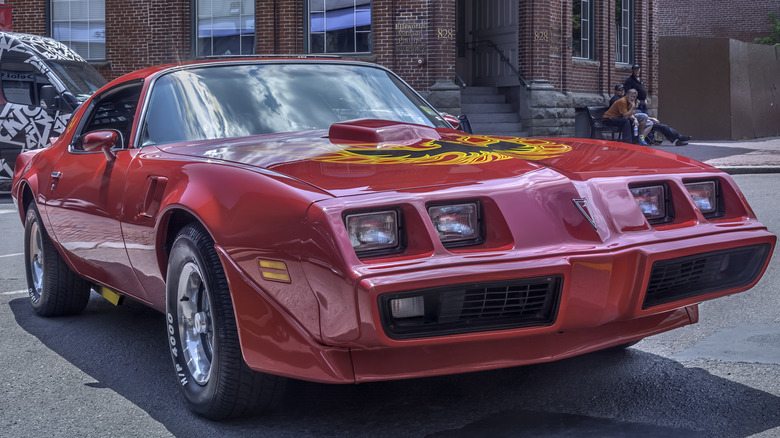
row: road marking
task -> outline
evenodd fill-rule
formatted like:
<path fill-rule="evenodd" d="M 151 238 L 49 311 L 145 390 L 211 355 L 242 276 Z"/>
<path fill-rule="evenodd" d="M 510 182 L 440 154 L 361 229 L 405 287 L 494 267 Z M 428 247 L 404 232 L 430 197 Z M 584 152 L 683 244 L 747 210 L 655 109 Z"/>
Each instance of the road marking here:
<path fill-rule="evenodd" d="M 3 258 L 10 257 L 21 256 L 25 254 L 23 253 L 14 253 L 12 254 L 0 255 L 0 258 Z"/>
<path fill-rule="evenodd" d="M 0 295 L 13 295 L 22 294 L 26 294 L 29 292 L 26 290 L 18 290 L 16 291 L 0 292 Z"/>

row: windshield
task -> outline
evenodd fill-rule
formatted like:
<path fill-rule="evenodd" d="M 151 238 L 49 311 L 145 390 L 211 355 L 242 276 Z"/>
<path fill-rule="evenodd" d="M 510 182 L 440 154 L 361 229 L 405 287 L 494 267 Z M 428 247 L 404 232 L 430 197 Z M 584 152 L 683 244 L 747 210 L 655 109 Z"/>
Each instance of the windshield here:
<path fill-rule="evenodd" d="M 240 137 L 263 134 L 330 128 L 333 123 L 364 118 L 381 119 L 439 127 L 449 127 L 442 118 L 399 79 L 385 70 L 366 65 L 352 65 L 316 63 L 293 63 L 287 64 L 220 65 L 182 70 L 165 75 L 155 83 L 149 102 L 143 144 L 159 144 L 182 141 Z"/>
<path fill-rule="evenodd" d="M 107 83 L 106 79 L 90 65 L 83 62 L 59 60 L 47 60 L 47 64 L 63 82 L 66 87 L 79 101 L 83 102 L 96 91 L 101 87 Z"/>

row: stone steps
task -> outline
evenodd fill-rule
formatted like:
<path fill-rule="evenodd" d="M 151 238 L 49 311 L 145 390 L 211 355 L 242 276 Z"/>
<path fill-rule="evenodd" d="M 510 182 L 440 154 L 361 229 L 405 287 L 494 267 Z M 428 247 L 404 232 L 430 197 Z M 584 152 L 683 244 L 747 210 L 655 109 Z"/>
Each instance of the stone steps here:
<path fill-rule="evenodd" d="M 520 136 L 524 135 L 519 115 L 499 92 L 496 87 L 468 87 L 461 91 L 461 107 L 462 113 L 467 115 L 475 134 L 499 135 L 504 136 Z"/>

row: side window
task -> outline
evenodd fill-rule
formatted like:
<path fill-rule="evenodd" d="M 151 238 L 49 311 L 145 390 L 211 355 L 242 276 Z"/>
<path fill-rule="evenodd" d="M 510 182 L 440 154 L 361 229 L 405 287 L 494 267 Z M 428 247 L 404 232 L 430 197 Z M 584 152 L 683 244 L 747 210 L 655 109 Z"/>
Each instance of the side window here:
<path fill-rule="evenodd" d="M 372 2 L 368 0 L 307 0 L 308 24 L 308 53 L 370 53 L 372 49 Z"/>
<path fill-rule="evenodd" d="M 198 57 L 251 55 L 255 53 L 255 1 L 251 0 L 226 1 L 221 0 L 197 0 L 195 7 L 196 21 L 196 53 Z"/>
<path fill-rule="evenodd" d="M 31 105 L 38 106 L 40 101 L 40 90 L 42 86 L 50 84 L 48 78 L 33 65 L 26 61 L 30 60 L 31 56 L 23 53 L 5 53 L 3 57 L 2 63 L 0 63 L 0 79 L 2 82 L 2 88 L 3 96 L 7 102 L 24 105 Z"/>
<path fill-rule="evenodd" d="M 131 131 L 142 89 L 142 82 L 123 85 L 108 91 L 94 101 L 84 118 L 85 122 L 81 131 L 82 136 L 93 131 L 108 130 L 114 130 L 120 132 L 124 148 L 128 148 Z M 80 141 L 75 143 L 74 149 L 81 149 Z"/>
<path fill-rule="evenodd" d="M 572 49 L 574 58 L 593 59 L 593 49 L 594 25 L 593 20 L 594 6 L 592 0 L 573 0 L 572 23 Z"/>
<path fill-rule="evenodd" d="M 633 61 L 633 33 L 634 7 L 633 0 L 615 0 L 616 5 L 615 9 L 616 43 L 616 62 L 619 63 L 631 64 Z"/>
<path fill-rule="evenodd" d="M 51 25 L 51 34 L 53 38 L 63 43 L 87 60 L 106 60 L 106 0 L 49 0 L 49 17 Z"/>

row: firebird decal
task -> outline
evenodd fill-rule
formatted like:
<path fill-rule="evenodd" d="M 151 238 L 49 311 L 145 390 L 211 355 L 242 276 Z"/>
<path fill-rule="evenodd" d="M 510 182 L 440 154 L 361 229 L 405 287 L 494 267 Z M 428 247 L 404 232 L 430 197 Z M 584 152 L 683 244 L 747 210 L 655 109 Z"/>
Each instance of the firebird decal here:
<path fill-rule="evenodd" d="M 426 141 L 412 146 L 398 145 L 360 145 L 350 146 L 336 152 L 314 158 L 317 161 L 357 164 L 390 164 L 397 163 L 434 165 L 477 164 L 510 159 L 540 160 L 559 156 L 571 150 L 570 146 L 537 139 L 517 138 L 502 138 L 471 135 L 466 135 Z"/>

